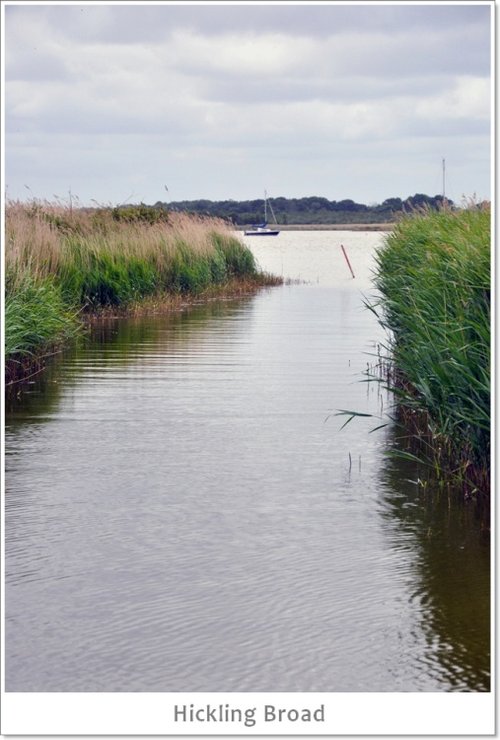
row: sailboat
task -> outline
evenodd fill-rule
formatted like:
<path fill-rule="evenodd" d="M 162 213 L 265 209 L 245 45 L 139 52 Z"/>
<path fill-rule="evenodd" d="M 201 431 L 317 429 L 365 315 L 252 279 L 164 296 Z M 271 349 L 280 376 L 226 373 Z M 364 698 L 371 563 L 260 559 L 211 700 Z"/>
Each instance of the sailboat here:
<path fill-rule="evenodd" d="M 246 236 L 276 236 L 281 232 L 276 229 L 268 228 L 267 219 L 267 210 L 268 204 L 267 191 L 264 191 L 264 222 L 260 224 L 253 225 L 251 229 L 245 231 L 244 234 Z M 270 202 L 269 207 L 276 224 L 276 218 Z"/>

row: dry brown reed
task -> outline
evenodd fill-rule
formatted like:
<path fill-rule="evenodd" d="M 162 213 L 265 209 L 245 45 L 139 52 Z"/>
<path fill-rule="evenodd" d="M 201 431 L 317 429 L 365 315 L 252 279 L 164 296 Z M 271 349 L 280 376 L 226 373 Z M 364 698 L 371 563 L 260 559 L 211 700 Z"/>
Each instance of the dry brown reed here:
<path fill-rule="evenodd" d="M 227 223 L 220 219 L 211 219 L 179 213 L 169 213 L 167 221 L 151 224 L 138 221 L 134 222 L 116 220 L 111 209 L 73 209 L 57 204 L 37 201 L 29 204 L 11 200 L 6 206 L 6 230 L 5 267 L 15 280 L 27 271 L 35 278 L 44 278 L 58 273 L 71 257 L 70 253 L 75 247 L 75 242 L 86 245 L 79 256 L 87 262 L 104 253 L 150 261 L 162 269 L 180 247 L 186 247 L 194 255 L 212 255 L 215 249 L 212 237 L 214 231 L 227 238 L 234 237 Z"/>

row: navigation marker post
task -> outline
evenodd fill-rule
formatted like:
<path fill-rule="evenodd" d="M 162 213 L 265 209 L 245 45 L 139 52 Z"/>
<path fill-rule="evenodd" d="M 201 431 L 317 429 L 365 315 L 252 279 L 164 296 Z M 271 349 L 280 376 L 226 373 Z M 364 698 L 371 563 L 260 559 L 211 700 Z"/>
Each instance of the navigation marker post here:
<path fill-rule="evenodd" d="M 347 263 L 353 278 L 354 280 L 355 276 L 353 270 L 348 257 L 345 249 L 343 245 L 342 244 L 340 245 Z"/>

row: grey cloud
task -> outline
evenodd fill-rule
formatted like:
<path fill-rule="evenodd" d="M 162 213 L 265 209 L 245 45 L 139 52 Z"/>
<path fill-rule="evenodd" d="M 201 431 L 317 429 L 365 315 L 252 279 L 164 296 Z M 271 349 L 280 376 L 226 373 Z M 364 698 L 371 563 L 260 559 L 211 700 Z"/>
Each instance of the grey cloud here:
<path fill-rule="evenodd" d="M 9 115 L 9 131 L 20 131 L 33 134 L 46 132 L 53 136 L 68 134 L 82 137 L 86 136 L 90 137 L 102 134 L 117 136 L 128 134 L 135 134 L 146 136 L 157 134 L 168 135 L 180 140 L 198 131 L 199 127 L 195 120 L 184 117 L 175 112 L 158 116 L 151 116 L 145 111 L 131 107 L 127 110 L 106 109 L 105 105 L 88 105 L 85 101 L 69 103 L 62 98 L 41 109 L 36 116 L 25 116 L 13 114 Z"/>
<path fill-rule="evenodd" d="M 6 59 L 6 74 L 9 80 L 14 81 L 18 80 L 47 81 L 66 81 L 70 79 L 70 74 L 63 58 L 59 55 L 36 47 L 33 47 L 25 50 L 23 54 L 12 56 L 11 60 Z"/>
<path fill-rule="evenodd" d="M 459 27 L 449 29 L 444 34 L 430 29 L 423 37 L 406 30 L 394 35 L 373 31 L 367 34 L 351 33 L 317 40 L 316 44 L 305 55 L 299 51 L 293 65 L 288 64 L 288 73 L 278 64 L 275 69 L 271 64 L 257 72 L 242 69 L 237 60 L 225 66 L 221 63 L 227 39 L 223 37 L 214 41 L 213 60 L 196 47 L 206 45 L 206 37 L 198 36 L 186 38 L 190 45 L 190 54 L 181 55 L 179 64 L 184 74 L 195 77 L 200 76 L 209 83 L 233 79 L 241 79 L 241 85 L 254 81 L 270 87 L 280 85 L 290 73 L 299 78 L 307 76 L 316 87 L 322 78 L 328 83 L 333 79 L 341 79 L 348 84 L 351 78 L 367 77 L 393 81 L 399 78 L 428 78 L 428 85 L 433 85 L 434 78 L 446 75 L 450 77 L 462 74 L 484 76 L 490 75 L 490 58 L 489 39 L 477 29 Z M 275 37 L 263 33 L 259 36 L 241 36 L 241 43 L 248 47 L 254 44 L 256 56 L 260 53 L 263 41 L 269 46 L 274 42 L 280 48 L 288 42 L 290 56 L 293 56 L 293 40 L 279 35 Z M 173 48 L 178 48 L 179 42 L 177 38 Z M 230 40 L 234 45 L 234 35 Z"/>
<path fill-rule="evenodd" d="M 434 118 L 422 119 L 411 118 L 407 120 L 406 126 L 403 126 L 398 135 L 403 136 L 407 135 L 421 138 L 430 137 L 438 137 L 446 141 L 452 138 L 468 136 L 489 137 L 489 122 L 480 120 L 439 118 Z"/>
<path fill-rule="evenodd" d="M 381 31 L 389 35 L 405 28 L 416 33 L 433 30 L 442 33 L 455 27 L 488 28 L 490 7 L 472 4 L 464 6 L 449 3 L 441 5 L 414 5 L 394 2 L 386 5 L 313 5 L 263 4 L 247 6 L 228 3 L 221 5 L 156 5 L 138 4 L 107 6 L 97 5 L 68 6 L 63 4 L 32 6 L 11 6 L 7 8 L 8 16 L 22 23 L 24 17 L 35 15 L 60 32 L 80 41 L 103 41 L 111 43 L 140 43 L 160 41 L 173 29 L 190 29 L 216 36 L 228 32 L 279 32 L 294 35 L 323 36 L 348 32 L 368 32 Z"/>
<path fill-rule="evenodd" d="M 266 84 L 266 80 L 249 80 L 243 86 L 238 80 L 216 79 L 205 81 L 203 95 L 206 100 L 222 103 L 229 101 L 249 105 L 276 102 L 285 103 L 308 102 L 321 100 L 335 103 L 377 100 L 389 102 L 394 98 L 403 96 L 410 98 L 429 94 L 430 88 L 428 77 L 417 77 L 385 78 L 377 76 L 353 76 L 347 78 L 339 76 L 335 79 L 307 78 L 282 78 L 275 84 Z M 447 91 L 452 83 L 452 77 L 438 75 L 432 79 L 432 90 L 434 94 Z"/>
<path fill-rule="evenodd" d="M 252 43 L 248 33 L 259 28 L 256 43 L 270 33 L 291 34 L 288 44 L 293 50 L 293 35 L 311 34 L 314 25 L 302 6 L 147 6 L 63 6 L 9 6 L 7 30 L 11 29 L 16 42 L 8 43 L 7 66 L 8 79 L 68 79 L 68 68 L 75 58 L 92 61 L 98 43 L 100 56 L 114 66 L 121 60 L 114 57 L 115 47 L 111 42 L 119 43 L 121 49 L 140 40 L 165 60 L 164 65 L 192 77 L 202 76 L 209 86 L 222 90 L 228 78 L 242 79 L 242 84 L 251 86 L 260 80 L 254 71 L 243 74 L 240 65 L 212 64 L 205 54 L 186 54 L 179 59 L 168 57 L 178 44 L 167 36 L 183 28 L 182 19 L 195 18 L 200 41 L 209 39 L 214 17 L 226 18 L 226 23 L 218 24 L 212 57 L 217 63 L 218 52 L 225 44 L 224 31 L 237 30 L 248 43 Z M 449 74 L 488 75 L 490 64 L 489 34 L 484 30 L 485 6 L 429 6 L 373 6 L 311 6 L 312 17 L 322 18 L 321 30 L 317 34 L 317 53 L 296 62 L 294 73 L 298 78 L 307 75 L 317 91 L 318 80 L 325 79 L 327 87 L 332 79 L 343 80 L 348 87 L 350 77 L 411 78 Z M 259 75 L 263 85 L 279 87 L 286 81 L 286 76 L 270 67 Z M 287 24 L 255 23 L 261 13 L 279 13 L 295 23 L 290 29 Z M 228 17 L 247 13 L 252 22 L 239 23 L 237 29 L 229 24 Z M 157 74 L 157 69 L 133 69 L 128 62 L 127 71 L 133 74 L 141 71 L 146 77 Z M 366 24 L 348 22 L 356 18 L 360 21 L 367 18 L 385 21 Z M 330 13 L 339 14 L 339 23 L 330 22 Z M 406 12 L 411 22 L 400 23 Z M 83 23 L 80 17 L 89 18 L 91 22 Z M 110 44 L 107 51 L 105 45 L 108 35 Z M 192 49 L 196 53 L 196 37 Z M 36 18 L 44 22 L 34 24 Z"/>
<path fill-rule="evenodd" d="M 166 170 L 179 187 L 174 197 L 245 197 L 262 191 L 262 171 L 271 171 L 276 184 L 265 182 L 276 194 L 307 195 L 313 191 L 334 197 L 370 200 L 426 189 L 411 171 L 423 173 L 444 155 L 459 162 L 464 191 L 475 180 L 488 183 L 489 124 L 486 101 L 490 61 L 489 5 L 473 5 L 395 3 L 384 5 L 192 5 L 53 5 L 6 6 L 6 116 L 7 180 L 21 189 L 27 176 L 50 196 L 72 185 L 82 194 L 107 200 L 124 197 L 120 189 L 144 188 L 140 196 L 147 200 L 159 197 L 154 184 Z M 260 39 L 276 33 L 282 41 L 246 50 L 237 58 L 239 40 Z M 190 35 L 189 49 L 182 45 Z"/>

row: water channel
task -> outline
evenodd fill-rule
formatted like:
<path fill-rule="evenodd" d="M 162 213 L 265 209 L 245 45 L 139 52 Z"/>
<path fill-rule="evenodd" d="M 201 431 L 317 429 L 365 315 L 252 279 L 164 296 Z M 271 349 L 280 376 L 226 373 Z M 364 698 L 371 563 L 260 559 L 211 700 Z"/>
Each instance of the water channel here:
<path fill-rule="evenodd" d="M 6 687 L 8 691 L 327 691 L 484 691 L 489 689 L 489 542 L 471 506 L 451 506 L 447 496 L 417 486 L 412 465 L 384 455 L 394 433 L 390 425 L 373 432 L 391 400 L 377 384 L 362 382 L 384 336 L 363 301 L 370 294 L 374 252 L 384 235 L 364 232 L 282 232 L 278 238 L 260 237 L 248 242 L 263 268 L 292 279 L 290 283 L 238 299 L 213 301 L 164 316 L 107 321 L 55 361 L 44 375 L 7 403 L 5 442 L 6 614 Z M 357 418 L 343 428 L 339 408 L 375 415 Z M 353 280 L 339 248 L 344 243 L 356 276 Z"/>

